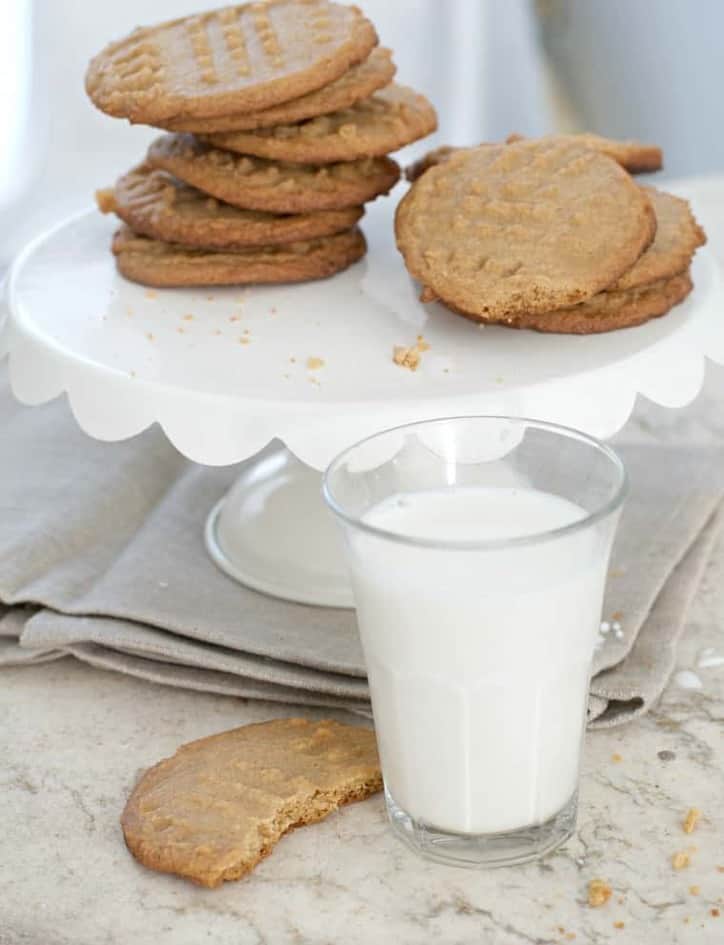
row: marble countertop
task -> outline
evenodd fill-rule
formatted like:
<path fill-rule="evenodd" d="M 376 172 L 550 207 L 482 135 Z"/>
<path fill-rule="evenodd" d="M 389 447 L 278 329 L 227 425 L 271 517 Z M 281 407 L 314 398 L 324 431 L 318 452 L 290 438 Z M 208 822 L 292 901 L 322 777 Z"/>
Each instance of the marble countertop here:
<path fill-rule="evenodd" d="M 587 737 L 578 831 L 565 847 L 539 863 L 489 872 L 471 872 L 421 861 L 387 829 L 381 796 L 346 808 L 321 823 L 288 835 L 247 879 L 211 891 L 143 869 L 126 852 L 118 822 L 125 798 L 141 771 L 187 741 L 244 723 L 289 713 L 284 707 L 164 688 L 66 660 L 37 666 L 3 670 L 0 676 L 0 945 L 333 945 L 417 945 L 433 941 L 442 945 L 539 945 L 572 942 L 594 945 L 722 945 L 724 941 L 724 666 L 699 667 L 701 651 L 708 647 L 724 654 L 724 543 L 719 543 L 692 609 L 678 656 L 678 670 L 693 670 L 702 688 L 684 688 L 685 676 L 675 675 L 655 711 L 622 729 L 593 732 Z M 693 406 L 671 411 L 640 403 L 622 438 L 688 444 L 722 442 L 724 369 L 709 368 L 705 392 Z M 587 885 L 598 877 L 614 890 L 609 902 L 596 909 L 587 904 Z M 704 813 L 692 835 L 684 834 L 681 820 L 691 806 Z M 674 871 L 671 857 L 680 850 L 691 853 L 688 868 Z"/>

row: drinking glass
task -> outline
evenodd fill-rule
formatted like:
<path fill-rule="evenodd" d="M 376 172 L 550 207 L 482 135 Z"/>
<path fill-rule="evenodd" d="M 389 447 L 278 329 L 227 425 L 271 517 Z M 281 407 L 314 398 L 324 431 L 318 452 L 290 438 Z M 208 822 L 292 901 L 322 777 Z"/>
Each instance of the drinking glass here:
<path fill-rule="evenodd" d="M 388 812 L 393 829 L 418 852 L 433 859 L 468 866 L 509 865 L 539 857 L 569 838 L 575 826 L 580 762 L 593 650 L 599 624 L 610 549 L 627 485 L 622 461 L 609 447 L 575 430 L 526 418 L 480 416 L 425 421 L 382 432 L 347 449 L 331 463 L 324 477 L 324 498 L 341 524 L 367 669 Z"/>

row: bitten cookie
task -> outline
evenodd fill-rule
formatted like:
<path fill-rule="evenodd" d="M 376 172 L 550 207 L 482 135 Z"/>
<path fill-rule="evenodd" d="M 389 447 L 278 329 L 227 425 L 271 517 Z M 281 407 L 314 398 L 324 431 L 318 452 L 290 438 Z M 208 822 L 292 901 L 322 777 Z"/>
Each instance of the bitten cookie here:
<path fill-rule="evenodd" d="M 119 272 L 130 280 L 156 287 L 290 283 L 325 278 L 346 268 L 365 254 L 366 244 L 363 234 L 357 227 L 338 234 L 309 241 L 273 246 L 251 247 L 230 252 L 200 250 L 138 236 L 126 226 L 113 237 L 112 248 Z"/>
<path fill-rule="evenodd" d="M 104 212 L 113 212 L 137 233 L 159 240 L 205 249 L 231 251 L 244 247 L 282 244 L 326 236 L 351 228 L 364 215 L 363 207 L 354 207 L 303 214 L 277 215 L 251 210 L 245 210 L 223 203 L 175 179 L 163 171 L 141 165 L 121 177 L 114 188 L 97 194 L 99 208 Z"/>
<path fill-rule="evenodd" d="M 397 243 L 410 273 L 423 284 L 423 300 L 439 299 L 453 308 L 483 320 L 495 321 L 520 314 L 544 313 L 581 302 L 608 288 L 631 267 L 655 237 L 656 220 L 649 198 L 620 166 L 608 157 L 572 143 L 553 139 L 475 148 L 462 151 L 421 175 L 397 207 L 395 226 Z"/>
<path fill-rule="evenodd" d="M 378 41 L 375 30 L 358 8 L 322 0 L 271 0 L 265 3 L 245 3 L 138 29 L 122 40 L 109 44 L 91 61 L 86 76 L 86 92 L 97 107 L 108 114 L 150 124 L 175 118 L 210 117 L 262 109 L 296 98 L 336 80 L 353 65 L 364 60 Z"/>
<path fill-rule="evenodd" d="M 332 721 L 313 722 L 293 717 L 250 725 L 186 744 L 176 754 L 151 768 L 140 780 L 128 800 L 121 819 L 126 844 L 135 858 L 149 868 L 185 877 L 208 888 L 243 876 L 271 851 L 281 837 L 293 828 L 316 822 L 344 804 L 364 799 L 383 787 L 374 732 Z"/>
<path fill-rule="evenodd" d="M 374 49 L 367 59 L 347 71 L 338 79 L 328 85 L 287 102 L 258 111 L 207 118 L 170 119 L 164 126 L 171 131 L 202 133 L 251 130 L 297 122 L 347 108 L 368 97 L 391 82 L 396 70 L 390 49 L 379 47 Z"/>
<path fill-rule="evenodd" d="M 388 192 L 399 179 L 399 166 L 388 157 L 372 158 L 317 167 L 308 165 L 279 163 L 264 159 L 238 155 L 209 146 L 190 135 L 169 135 L 161 137 L 151 144 L 146 160 L 150 166 L 163 169 L 196 188 L 225 202 L 239 207 L 277 213 L 302 213 L 356 206 Z"/>
<path fill-rule="evenodd" d="M 303 122 L 254 131 L 211 134 L 205 139 L 212 145 L 245 154 L 283 161 L 317 164 L 351 161 L 361 158 L 385 155 L 433 132 L 438 125 L 435 110 L 424 96 L 406 87 L 394 83 L 373 96 L 349 108 Z"/>

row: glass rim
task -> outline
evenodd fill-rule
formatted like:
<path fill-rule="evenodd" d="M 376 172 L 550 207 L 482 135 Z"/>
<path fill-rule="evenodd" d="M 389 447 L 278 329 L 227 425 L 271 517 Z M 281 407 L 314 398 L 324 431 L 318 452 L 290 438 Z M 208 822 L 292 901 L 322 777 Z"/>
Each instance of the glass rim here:
<path fill-rule="evenodd" d="M 509 415 L 478 414 L 434 418 L 402 424 L 379 431 L 361 439 L 340 452 L 330 461 L 322 476 L 322 495 L 327 505 L 336 516 L 347 524 L 370 535 L 410 546 L 441 550 L 494 550 L 528 546 L 570 535 L 593 525 L 619 510 L 628 492 L 629 480 L 625 465 L 616 451 L 595 437 L 569 426 L 526 417 Z M 612 496 L 582 518 L 568 524 L 536 533 L 506 538 L 475 539 L 467 541 L 414 537 L 387 530 L 363 521 L 359 516 L 346 512 L 334 497 L 330 484 L 330 478 L 348 455 L 365 444 L 388 434 L 446 423 L 487 420 L 502 421 L 536 428 L 552 434 L 582 442 L 605 456 L 616 470 L 618 482 Z"/>

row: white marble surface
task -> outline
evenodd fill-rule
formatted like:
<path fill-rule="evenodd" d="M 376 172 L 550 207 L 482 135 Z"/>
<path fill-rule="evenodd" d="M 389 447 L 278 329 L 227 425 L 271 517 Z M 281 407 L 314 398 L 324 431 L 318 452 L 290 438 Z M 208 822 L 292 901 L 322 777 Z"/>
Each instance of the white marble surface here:
<path fill-rule="evenodd" d="M 417 945 L 423 943 L 502 945 L 575 942 L 596 945 L 721 945 L 724 941 L 724 665 L 699 667 L 700 652 L 708 646 L 724 656 L 724 547 L 722 543 L 712 558 L 679 652 L 679 669 L 694 671 L 703 688 L 684 689 L 673 679 L 658 707 L 641 721 L 619 730 L 595 732 L 587 740 L 578 832 L 564 848 L 539 864 L 490 872 L 468 872 L 420 861 L 394 838 L 386 826 L 381 796 L 342 810 L 324 822 L 289 835 L 249 878 L 212 892 L 141 868 L 125 850 L 118 821 L 126 796 L 141 770 L 189 740 L 243 723 L 288 713 L 281 707 L 168 689 L 93 669 L 70 660 L 3 672 L 0 676 L 0 945 L 328 945 Z M 703 397 L 684 410 L 668 411 L 641 403 L 623 438 L 683 443 L 722 441 L 724 369 L 710 369 Z M 615 890 L 607 905 L 593 909 L 586 902 L 587 883 L 594 878 L 604 878 Z M 680 825 L 687 808 L 695 806 L 705 813 L 695 832 L 687 837 Z M 680 872 L 671 868 L 672 853 L 691 850 L 691 864 Z"/>

